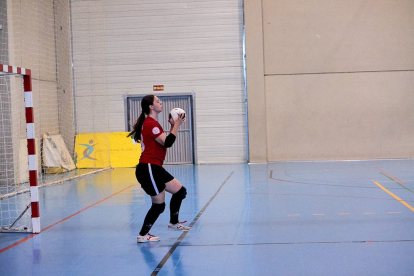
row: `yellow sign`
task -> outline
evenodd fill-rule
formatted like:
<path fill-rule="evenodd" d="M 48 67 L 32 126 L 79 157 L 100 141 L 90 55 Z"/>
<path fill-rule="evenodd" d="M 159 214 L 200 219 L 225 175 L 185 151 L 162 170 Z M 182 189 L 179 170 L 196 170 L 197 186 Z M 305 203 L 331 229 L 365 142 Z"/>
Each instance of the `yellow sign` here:
<path fill-rule="evenodd" d="M 75 146 L 76 168 L 94 168 L 117 167 L 134 167 L 138 164 L 141 153 L 141 148 L 139 144 L 134 144 L 131 137 L 125 137 L 129 134 L 126 132 L 121 132 L 117 133 L 85 133 L 76 135 Z"/>

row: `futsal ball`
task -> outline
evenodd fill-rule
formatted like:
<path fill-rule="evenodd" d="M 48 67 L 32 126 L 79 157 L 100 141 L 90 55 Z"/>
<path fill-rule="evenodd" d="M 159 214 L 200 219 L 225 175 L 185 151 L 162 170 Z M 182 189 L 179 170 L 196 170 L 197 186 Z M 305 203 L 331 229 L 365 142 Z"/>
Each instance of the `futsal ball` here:
<path fill-rule="evenodd" d="M 173 108 L 170 112 L 170 116 L 175 120 L 177 119 L 180 114 L 184 114 L 183 118 L 183 122 L 187 121 L 186 120 L 186 113 L 183 109 L 179 108 Z"/>

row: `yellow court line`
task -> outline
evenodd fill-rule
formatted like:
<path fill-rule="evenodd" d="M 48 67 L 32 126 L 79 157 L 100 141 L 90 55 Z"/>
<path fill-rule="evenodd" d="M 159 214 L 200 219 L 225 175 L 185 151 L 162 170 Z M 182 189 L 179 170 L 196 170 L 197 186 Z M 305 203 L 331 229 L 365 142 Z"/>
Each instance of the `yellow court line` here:
<path fill-rule="evenodd" d="M 414 208 L 412 207 L 397 196 L 392 193 L 385 188 L 377 182 L 376 181 L 372 181 L 383 190 L 392 196 L 412 211 L 414 212 Z"/>

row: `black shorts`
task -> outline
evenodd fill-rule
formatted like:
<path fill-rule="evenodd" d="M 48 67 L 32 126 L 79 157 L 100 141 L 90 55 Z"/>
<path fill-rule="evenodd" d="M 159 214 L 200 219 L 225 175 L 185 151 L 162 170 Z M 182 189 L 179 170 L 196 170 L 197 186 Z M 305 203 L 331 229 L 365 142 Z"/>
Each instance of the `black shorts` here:
<path fill-rule="evenodd" d="M 141 186 L 148 195 L 154 196 L 160 193 L 165 190 L 166 185 L 164 185 L 174 179 L 174 177 L 166 171 L 163 167 L 153 164 L 143 163 L 139 163 L 136 168 L 136 177 Z"/>

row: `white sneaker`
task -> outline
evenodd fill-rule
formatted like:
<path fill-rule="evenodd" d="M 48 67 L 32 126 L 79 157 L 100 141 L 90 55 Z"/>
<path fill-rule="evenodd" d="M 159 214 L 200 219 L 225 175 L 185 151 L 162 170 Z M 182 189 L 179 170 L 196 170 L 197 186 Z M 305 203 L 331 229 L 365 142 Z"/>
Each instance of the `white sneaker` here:
<path fill-rule="evenodd" d="M 175 224 L 169 223 L 168 228 L 168 230 L 175 231 L 188 231 L 192 228 L 190 227 L 182 225 L 188 221 L 183 221 L 185 222 L 179 222 Z"/>
<path fill-rule="evenodd" d="M 138 243 L 140 243 L 153 242 L 160 241 L 160 238 L 156 236 L 154 236 L 150 234 L 146 234 L 145 236 L 138 235 L 137 240 Z"/>

